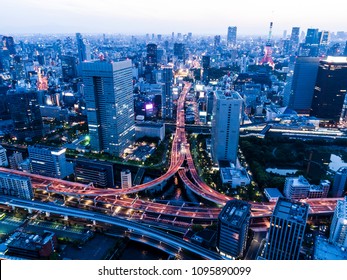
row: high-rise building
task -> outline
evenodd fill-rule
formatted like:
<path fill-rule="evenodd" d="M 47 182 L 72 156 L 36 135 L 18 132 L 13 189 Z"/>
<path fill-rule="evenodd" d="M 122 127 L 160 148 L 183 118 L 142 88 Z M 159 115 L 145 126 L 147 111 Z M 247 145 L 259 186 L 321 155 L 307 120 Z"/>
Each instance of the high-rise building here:
<path fill-rule="evenodd" d="M 243 109 L 243 99 L 238 92 L 234 91 L 226 92 L 220 91 L 216 91 L 215 94 L 212 122 L 212 156 L 215 163 L 221 160 L 236 163 L 239 137 L 239 130 L 242 119 Z"/>
<path fill-rule="evenodd" d="M 291 88 L 292 88 L 293 75 L 293 71 L 289 71 L 286 76 L 285 84 L 283 92 L 283 106 L 288 106 L 289 104 L 292 92 Z M 247 102 L 247 97 L 246 100 Z"/>
<path fill-rule="evenodd" d="M 173 97 L 172 93 L 173 79 L 173 69 L 170 67 L 164 67 L 162 70 L 163 91 L 162 92 L 162 117 L 168 119 L 172 119 L 173 115 Z"/>
<path fill-rule="evenodd" d="M 301 199 L 305 199 L 308 197 L 308 193 L 310 188 L 310 184 L 306 179 L 305 177 L 301 176 L 297 177 L 287 177 L 285 181 L 284 190 L 284 194 L 286 198 L 291 199 L 299 200 Z"/>
<path fill-rule="evenodd" d="M 124 149 L 133 143 L 135 135 L 134 105 L 132 77 L 132 65 L 131 60 L 117 62 L 95 61 L 82 63 L 82 68 L 88 122 L 91 150 L 98 152 L 105 152 L 119 156 L 123 153 Z"/>
<path fill-rule="evenodd" d="M 319 33 L 318 31 L 319 44 L 322 45 L 329 45 L 330 41 L 330 32 L 328 31 L 320 31 Z"/>
<path fill-rule="evenodd" d="M 209 55 L 206 55 L 202 56 L 202 66 L 205 71 L 207 69 L 211 67 L 210 66 L 211 57 Z"/>
<path fill-rule="evenodd" d="M 346 41 L 343 55 L 346 56 L 347 56 L 347 41 Z"/>
<path fill-rule="evenodd" d="M 304 43 L 301 43 L 299 46 L 298 52 L 298 56 L 307 57 L 318 57 L 319 55 L 319 45 L 317 44 L 312 45 Z"/>
<path fill-rule="evenodd" d="M 32 170 L 33 173 L 38 174 L 45 176 L 57 178 L 61 179 L 69 175 L 66 159 L 66 148 L 61 148 L 51 147 L 39 145 L 35 145 L 33 146 L 29 146 L 28 149 L 29 157 Z"/>
<path fill-rule="evenodd" d="M 267 260 L 296 260 L 299 258 L 300 250 L 303 240 L 309 209 L 309 205 L 301 202 L 295 202 L 285 198 L 279 197 L 270 220 L 270 227 L 267 234 L 265 246 L 263 253 L 261 257 Z"/>
<path fill-rule="evenodd" d="M 344 194 L 346 186 L 347 176 L 347 167 L 342 167 L 338 169 L 338 170 L 335 174 L 334 178 L 334 182 L 332 188 L 332 197 L 342 197 Z"/>
<path fill-rule="evenodd" d="M 79 62 L 80 63 L 82 62 L 91 60 L 91 51 L 90 46 L 87 40 L 83 38 L 81 34 L 80 33 L 76 33 L 76 38 L 78 54 Z"/>
<path fill-rule="evenodd" d="M 305 42 L 306 44 L 311 45 L 318 45 L 319 43 L 319 38 L 318 29 L 310 28 L 308 28 L 306 35 Z"/>
<path fill-rule="evenodd" d="M 23 156 L 21 152 L 17 152 L 17 151 L 15 152 L 8 158 L 9 162 L 10 168 L 15 170 L 19 168 L 19 166 L 23 161 Z"/>
<path fill-rule="evenodd" d="M 157 45 L 152 43 L 151 44 L 147 44 L 147 50 L 146 61 L 147 65 L 148 65 L 154 68 L 157 68 L 157 61 L 158 63 L 157 54 Z"/>
<path fill-rule="evenodd" d="M 230 46 L 234 46 L 236 45 L 237 35 L 237 27 L 235 26 L 230 26 L 228 27 L 227 38 L 227 45 Z"/>
<path fill-rule="evenodd" d="M 130 170 L 126 169 L 128 170 L 125 170 L 121 171 L 121 186 L 123 189 L 126 188 L 131 188 L 132 186 L 132 178 Z"/>
<path fill-rule="evenodd" d="M 317 118 L 339 122 L 340 118 L 344 118 L 343 106 L 347 88 L 347 57 L 332 57 L 328 56 L 326 60 L 320 60 L 314 92 L 311 109 L 311 116 L 317 117 Z"/>
<path fill-rule="evenodd" d="M 8 50 L 9 54 L 12 55 L 16 54 L 16 52 L 14 40 L 12 36 L 3 36 L 2 39 L 2 43 L 3 49 Z"/>
<path fill-rule="evenodd" d="M 296 48 L 298 47 L 300 39 L 299 37 L 300 35 L 300 27 L 293 27 L 292 30 L 292 34 L 290 35 L 290 39 L 292 42 L 292 46 Z"/>
<path fill-rule="evenodd" d="M 8 108 L 7 100 L 6 98 L 6 94 L 9 88 L 6 86 L 0 85 L 0 120 L 6 120 L 10 119 L 10 114 Z M 0 59 L 0 64 L 1 62 L 1 57 Z M 1 48 L 0 50 L 1 52 Z"/>
<path fill-rule="evenodd" d="M 77 69 L 76 64 L 77 66 L 77 61 L 75 57 L 71 56 L 63 55 L 60 58 L 61 60 L 62 74 L 64 82 L 67 82 L 71 80 L 77 76 Z"/>
<path fill-rule="evenodd" d="M 300 114 L 309 114 L 310 112 L 316 79 L 318 70 L 319 62 L 320 58 L 316 57 L 297 57 L 295 63 L 294 72 L 292 80 L 289 102 L 288 106 L 292 109 L 296 111 Z"/>
<path fill-rule="evenodd" d="M 228 258 L 238 258 L 243 256 L 246 246 L 250 217 L 251 208 L 250 204 L 244 201 L 238 200 L 231 200 L 225 205 L 219 215 L 218 220 L 217 243 L 217 249 L 220 254 Z"/>
<path fill-rule="evenodd" d="M 18 197 L 19 198 L 31 200 L 33 197 L 33 192 L 30 178 L 22 176 L 15 175 L 3 172 L 0 172 L 0 194 Z"/>
<path fill-rule="evenodd" d="M 336 206 L 333 217 L 330 230 L 330 234 L 329 241 L 337 245 L 346 249 L 347 249 L 347 196 L 345 196 L 343 200 L 338 200 Z"/>
<path fill-rule="evenodd" d="M 185 45 L 182 43 L 175 43 L 174 46 L 174 56 L 176 56 L 178 60 L 183 60 L 181 61 L 185 62 Z"/>
<path fill-rule="evenodd" d="M 95 187 L 104 188 L 112 188 L 115 186 L 114 173 L 114 168 L 112 163 L 108 162 L 103 162 L 94 160 L 82 159 L 77 159 L 75 163 L 75 177 L 76 181 L 87 184 L 92 183 Z"/>
<path fill-rule="evenodd" d="M 202 57 L 202 64 L 203 78 L 202 76 L 203 81 L 207 83 L 209 80 L 210 63 L 211 58 L 209 57 L 211 56 L 205 55 L 203 56 Z"/>
<path fill-rule="evenodd" d="M 37 97 L 37 92 L 31 90 L 29 91 L 23 88 L 19 88 L 14 90 L 9 90 L 7 93 L 7 102 L 11 117 L 13 121 L 14 127 L 13 133 L 15 137 L 20 140 L 23 140 L 28 137 L 31 138 L 39 138 L 43 136 L 43 127 L 42 120 L 39 103 Z"/>
<path fill-rule="evenodd" d="M 6 149 L 4 148 L 2 148 L 4 147 L 0 145 L 0 166 L 8 166 L 8 159 L 6 153 Z"/>
<path fill-rule="evenodd" d="M 221 36 L 219 35 L 215 35 L 214 40 L 214 46 L 216 49 L 219 45 L 220 47 L 221 40 Z"/>
<path fill-rule="evenodd" d="M 292 41 L 289 39 L 284 39 L 282 40 L 283 46 L 283 54 L 286 55 L 290 55 L 292 51 Z"/>

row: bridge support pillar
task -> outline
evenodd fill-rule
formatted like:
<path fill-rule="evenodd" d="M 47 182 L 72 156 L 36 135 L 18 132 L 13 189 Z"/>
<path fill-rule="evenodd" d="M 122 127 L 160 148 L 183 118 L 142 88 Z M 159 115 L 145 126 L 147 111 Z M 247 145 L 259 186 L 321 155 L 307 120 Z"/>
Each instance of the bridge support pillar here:
<path fill-rule="evenodd" d="M 64 218 L 65 221 L 69 221 L 67 220 L 69 219 L 67 215 L 65 215 Z"/>
<path fill-rule="evenodd" d="M 45 216 L 48 217 L 50 217 L 50 212 L 45 212 Z"/>
<path fill-rule="evenodd" d="M 95 207 L 97 203 L 97 198 L 96 196 L 93 200 L 93 203 Z"/>
<path fill-rule="evenodd" d="M 94 220 L 92 221 L 94 226 L 96 225 L 96 220 Z"/>
<path fill-rule="evenodd" d="M 31 214 L 32 214 L 32 211 L 34 211 L 30 208 L 28 208 L 28 213 Z"/>

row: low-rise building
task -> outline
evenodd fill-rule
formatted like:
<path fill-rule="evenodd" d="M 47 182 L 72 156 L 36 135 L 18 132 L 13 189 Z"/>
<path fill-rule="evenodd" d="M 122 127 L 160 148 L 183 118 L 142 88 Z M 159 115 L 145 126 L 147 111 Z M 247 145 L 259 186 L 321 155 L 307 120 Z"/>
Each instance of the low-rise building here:
<path fill-rule="evenodd" d="M 164 123 L 144 122 L 137 122 L 135 125 L 135 131 L 136 139 L 138 139 L 146 136 L 148 137 L 159 138 L 161 142 L 165 137 L 165 125 Z"/>
<path fill-rule="evenodd" d="M 249 184 L 250 184 L 250 178 L 247 172 L 244 168 L 239 169 L 234 167 L 227 167 L 225 168 L 220 168 L 220 174 L 222 181 L 223 184 L 230 184 L 232 188 L 236 188 L 240 186 L 243 187 Z"/>
<path fill-rule="evenodd" d="M 0 194 L 1 194 L 18 197 L 19 198 L 31 200 L 33 197 L 33 193 L 32 186 L 30 178 L 7 173 L 3 172 L 0 172 Z"/>
<path fill-rule="evenodd" d="M 321 180 L 320 185 L 312 185 L 308 182 L 306 178 L 302 176 L 297 177 L 287 177 L 285 181 L 284 192 L 285 197 L 291 199 L 297 200 L 309 198 L 326 198 L 328 194 L 330 187 L 330 181 L 326 180 Z"/>
<path fill-rule="evenodd" d="M 277 202 L 277 201 L 279 197 L 283 197 L 283 196 L 280 191 L 276 188 L 265 188 L 264 191 L 264 193 L 267 198 L 269 202 Z"/>
<path fill-rule="evenodd" d="M 15 256 L 23 257 L 27 259 L 48 259 L 49 257 L 54 251 L 57 245 L 57 239 L 55 234 L 46 230 L 43 235 L 36 235 L 23 232 L 17 232 L 11 237 L 12 239 L 7 246 L 7 254 Z"/>
<path fill-rule="evenodd" d="M 40 145 L 28 146 L 29 155 L 32 171 L 33 173 L 45 176 L 53 177 L 61 179 L 71 174 L 71 171 L 66 160 L 66 148 L 60 148 Z"/>
<path fill-rule="evenodd" d="M 287 177 L 285 181 L 284 192 L 284 194 L 286 198 L 299 200 L 302 199 L 306 199 L 310 188 L 310 184 L 304 176 L 301 176 L 297 177 Z"/>
<path fill-rule="evenodd" d="M 130 170 L 126 169 L 128 170 L 125 170 L 121 171 L 121 187 L 124 188 L 131 188 L 132 186 L 132 178 Z"/>
<path fill-rule="evenodd" d="M 114 167 L 112 163 L 108 162 L 94 160 L 82 159 L 77 159 L 75 163 L 75 177 L 76 181 L 87 184 L 92 183 L 95 187 L 104 188 L 112 188 L 115 186 L 114 173 Z"/>
<path fill-rule="evenodd" d="M 325 198 L 329 195 L 328 194 L 330 187 L 330 181 L 326 180 L 322 180 L 319 185 L 311 185 L 309 190 L 308 197 L 309 198 Z"/>

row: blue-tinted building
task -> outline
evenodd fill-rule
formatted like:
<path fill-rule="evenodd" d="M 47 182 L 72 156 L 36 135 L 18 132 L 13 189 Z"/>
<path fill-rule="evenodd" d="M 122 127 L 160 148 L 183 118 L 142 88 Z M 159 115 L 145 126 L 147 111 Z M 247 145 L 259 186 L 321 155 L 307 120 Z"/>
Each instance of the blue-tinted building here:
<path fill-rule="evenodd" d="M 89 133 L 91 150 L 98 152 L 105 152 L 119 156 L 123 153 L 124 149 L 133 143 L 135 135 L 134 105 L 132 75 L 132 64 L 131 60 L 117 62 L 95 61 L 82 63 L 82 70 L 86 103 Z"/>
<path fill-rule="evenodd" d="M 251 208 L 250 204 L 244 201 L 238 200 L 231 200 L 225 205 L 219 215 L 218 220 L 217 245 L 217 251 L 222 255 L 228 258 L 235 258 L 242 257 L 246 248 L 247 236 L 249 225 L 250 216 Z"/>
<path fill-rule="evenodd" d="M 310 112 L 312 101 L 317 75 L 319 63 L 320 58 L 316 57 L 297 57 L 295 63 L 294 72 L 293 76 L 289 101 L 288 107 L 300 113 L 305 114 L 309 114 Z"/>
<path fill-rule="evenodd" d="M 299 259 L 300 249 L 303 241 L 309 209 L 309 205 L 304 203 L 293 201 L 279 196 L 270 221 L 270 227 L 267 235 L 266 242 L 262 258 L 268 260 L 295 260 Z"/>

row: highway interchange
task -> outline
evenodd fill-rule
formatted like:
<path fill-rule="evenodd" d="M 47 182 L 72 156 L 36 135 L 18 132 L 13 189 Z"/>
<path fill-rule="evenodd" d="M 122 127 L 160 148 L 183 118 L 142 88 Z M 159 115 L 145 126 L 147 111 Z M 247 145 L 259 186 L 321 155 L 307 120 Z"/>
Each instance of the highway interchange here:
<path fill-rule="evenodd" d="M 49 212 L 55 211 L 61 214 L 88 218 L 114 224 L 119 224 L 150 235 L 156 234 L 163 241 L 168 236 L 143 225 L 121 218 L 117 218 L 117 213 L 122 209 L 127 209 L 136 213 L 131 220 L 146 221 L 152 220 L 152 224 L 162 222 L 161 216 L 169 217 L 174 226 L 186 228 L 195 221 L 213 221 L 217 219 L 223 205 L 232 198 L 218 192 L 209 186 L 200 178 L 194 165 L 185 129 L 185 117 L 184 108 L 186 96 L 192 84 L 186 83 L 177 102 L 177 113 L 176 130 L 172 144 L 170 165 L 166 173 L 152 181 L 129 188 L 123 189 L 101 189 L 79 183 L 71 182 L 39 175 L 26 173 L 16 170 L 0 168 L 0 171 L 23 176 L 30 177 L 35 192 L 48 195 L 57 194 L 64 196 L 67 205 L 70 200 L 79 202 L 86 199 L 93 202 L 94 206 L 101 204 L 111 216 L 69 207 L 46 205 L 42 203 L 27 202 L 32 204 L 31 208 Z M 153 201 L 143 200 L 137 197 L 131 198 L 126 196 L 165 185 L 168 180 L 177 173 L 187 188 L 197 195 L 216 204 L 216 207 L 181 205 L 180 206 L 160 203 Z M 328 198 L 324 199 L 311 199 L 305 200 L 310 206 L 310 214 L 329 214 L 333 212 L 338 198 Z M 251 216 L 255 218 L 269 217 L 272 213 L 275 203 L 265 203 L 251 202 Z M 170 241 L 178 244 L 181 248 L 190 247 L 186 250 L 196 250 L 188 243 L 178 238 Z M 5 203 L 12 206 L 19 206 L 21 202 L 23 207 L 24 201 L 14 203 L 14 199 L 10 201 L 0 196 L 0 203 Z M 197 252 L 203 257 L 216 259 L 218 255 L 209 255 L 203 252 Z M 185 221 L 180 222 L 184 217 Z"/>

